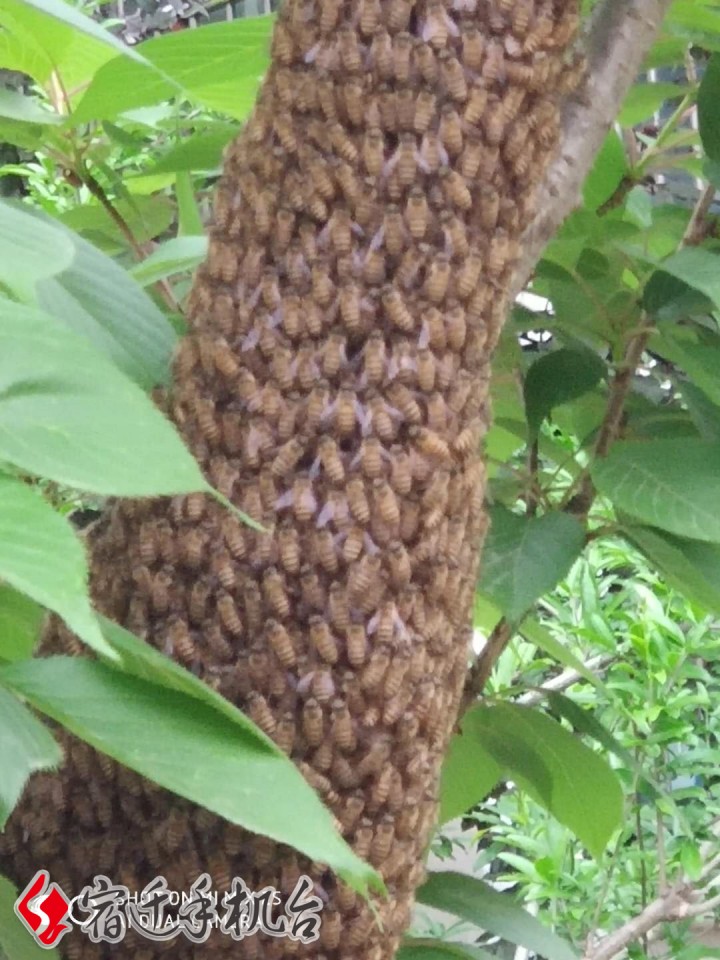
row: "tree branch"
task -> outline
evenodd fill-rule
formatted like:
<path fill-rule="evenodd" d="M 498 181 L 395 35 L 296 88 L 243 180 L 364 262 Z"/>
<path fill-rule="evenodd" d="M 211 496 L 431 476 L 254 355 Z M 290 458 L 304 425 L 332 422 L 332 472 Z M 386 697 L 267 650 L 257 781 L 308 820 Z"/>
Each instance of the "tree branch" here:
<path fill-rule="evenodd" d="M 513 291 L 516 295 L 524 286 L 543 249 L 565 218 L 579 203 L 582 184 L 605 137 L 616 117 L 628 90 L 640 69 L 644 58 L 655 37 L 670 0 L 604 0 L 593 13 L 586 35 L 587 72 L 579 88 L 566 102 L 563 115 L 563 131 L 558 154 L 547 173 L 538 195 L 538 215 L 524 236 L 522 245 L 523 255 L 516 272 Z"/>

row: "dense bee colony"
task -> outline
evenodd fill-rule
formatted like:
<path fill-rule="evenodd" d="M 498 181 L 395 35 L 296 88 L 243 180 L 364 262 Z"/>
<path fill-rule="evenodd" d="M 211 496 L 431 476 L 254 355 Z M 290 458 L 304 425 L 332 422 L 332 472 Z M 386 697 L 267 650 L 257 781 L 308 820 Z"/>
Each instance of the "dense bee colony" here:
<path fill-rule="evenodd" d="M 254 890 L 273 883 L 289 893 L 300 872 L 310 872 L 325 903 L 320 945 L 215 935 L 206 943 L 97 945 L 73 933 L 61 945 L 68 958 L 228 956 L 277 960 L 295 953 L 380 960 L 391 957 L 407 924 L 436 810 L 439 765 L 455 720 L 466 670 L 469 614 L 485 526 L 480 445 L 488 424 L 489 356 L 498 336 L 521 231 L 533 214 L 533 192 L 558 137 L 558 98 L 573 82 L 567 52 L 577 21 L 575 0 L 287 0 L 275 28 L 271 67 L 248 127 L 229 149 L 217 199 L 208 260 L 199 273 L 191 299 L 192 332 L 179 346 L 170 412 L 213 484 L 270 532 L 255 533 L 204 496 L 115 504 L 91 539 L 94 593 L 100 607 L 204 678 L 242 708 L 294 759 L 334 813 L 346 839 L 384 876 L 391 896 L 379 904 L 384 933 L 360 899 L 322 868 L 263 838 L 255 838 L 163 792 L 72 740 L 61 778 L 36 777 L 1 849 L 0 864 L 23 885 L 41 864 L 73 894 L 99 872 L 136 889 L 160 872 L 182 890 L 207 868 L 221 890 L 237 874 Z M 80 651 L 76 640 L 54 627 L 44 649 Z"/>

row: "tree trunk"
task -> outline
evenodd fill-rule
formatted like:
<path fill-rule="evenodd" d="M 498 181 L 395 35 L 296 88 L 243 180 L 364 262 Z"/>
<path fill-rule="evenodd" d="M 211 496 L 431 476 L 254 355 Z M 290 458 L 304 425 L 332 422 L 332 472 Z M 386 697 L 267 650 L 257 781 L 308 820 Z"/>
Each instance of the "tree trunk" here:
<path fill-rule="evenodd" d="M 0 865 L 23 886 L 41 865 L 72 894 L 100 873 L 137 890 L 158 874 L 183 891 L 206 869 L 222 891 L 238 875 L 254 890 L 272 883 L 288 894 L 300 873 L 310 873 L 326 903 L 319 946 L 254 936 L 237 942 L 217 932 L 204 944 L 126 939 L 120 948 L 71 934 L 60 947 L 68 958 L 234 956 L 272 960 L 302 954 L 384 960 L 392 956 L 407 925 L 436 811 L 439 767 L 456 718 L 467 666 L 470 613 L 483 530 L 484 471 L 479 448 L 488 424 L 489 359 L 501 327 L 522 233 L 533 216 L 535 190 L 558 139 L 560 98 L 573 82 L 567 54 L 578 21 L 576 0 L 287 0 L 275 28 L 271 65 L 252 118 L 227 153 L 207 262 L 199 271 L 191 299 L 191 332 L 180 344 L 169 411 L 213 484 L 270 531 L 257 534 L 204 496 L 115 504 L 91 536 L 93 595 L 100 609 L 185 664 L 243 709 L 291 755 L 337 817 L 345 837 L 385 878 L 390 897 L 377 903 L 381 927 L 366 904 L 323 868 L 264 838 L 254 837 L 152 785 L 70 738 L 61 777 L 36 776 L 2 843 Z M 44 640 L 43 653 L 82 652 L 78 641 L 55 623 Z"/>

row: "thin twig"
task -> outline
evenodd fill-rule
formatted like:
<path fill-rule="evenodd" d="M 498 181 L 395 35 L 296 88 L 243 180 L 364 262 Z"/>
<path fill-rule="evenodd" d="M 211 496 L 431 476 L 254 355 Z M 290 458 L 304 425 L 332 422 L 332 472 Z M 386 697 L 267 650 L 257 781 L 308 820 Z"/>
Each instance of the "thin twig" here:
<path fill-rule="evenodd" d="M 461 707 L 461 715 L 480 696 L 496 662 L 504 651 L 512 636 L 513 631 L 509 623 L 505 618 L 501 618 L 489 636 L 485 646 L 470 669 L 465 685 Z"/>

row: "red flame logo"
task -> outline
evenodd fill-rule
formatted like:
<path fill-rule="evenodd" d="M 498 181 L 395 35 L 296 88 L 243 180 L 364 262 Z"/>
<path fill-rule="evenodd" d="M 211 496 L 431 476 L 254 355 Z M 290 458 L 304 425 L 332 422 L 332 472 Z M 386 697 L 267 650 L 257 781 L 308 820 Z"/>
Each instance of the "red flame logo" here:
<path fill-rule="evenodd" d="M 49 949 L 58 943 L 63 936 L 71 929 L 71 925 L 62 922 L 69 913 L 70 903 L 61 889 L 55 882 L 51 883 L 48 870 L 39 870 L 19 897 L 14 906 L 15 912 L 39 945 L 45 949 Z"/>

